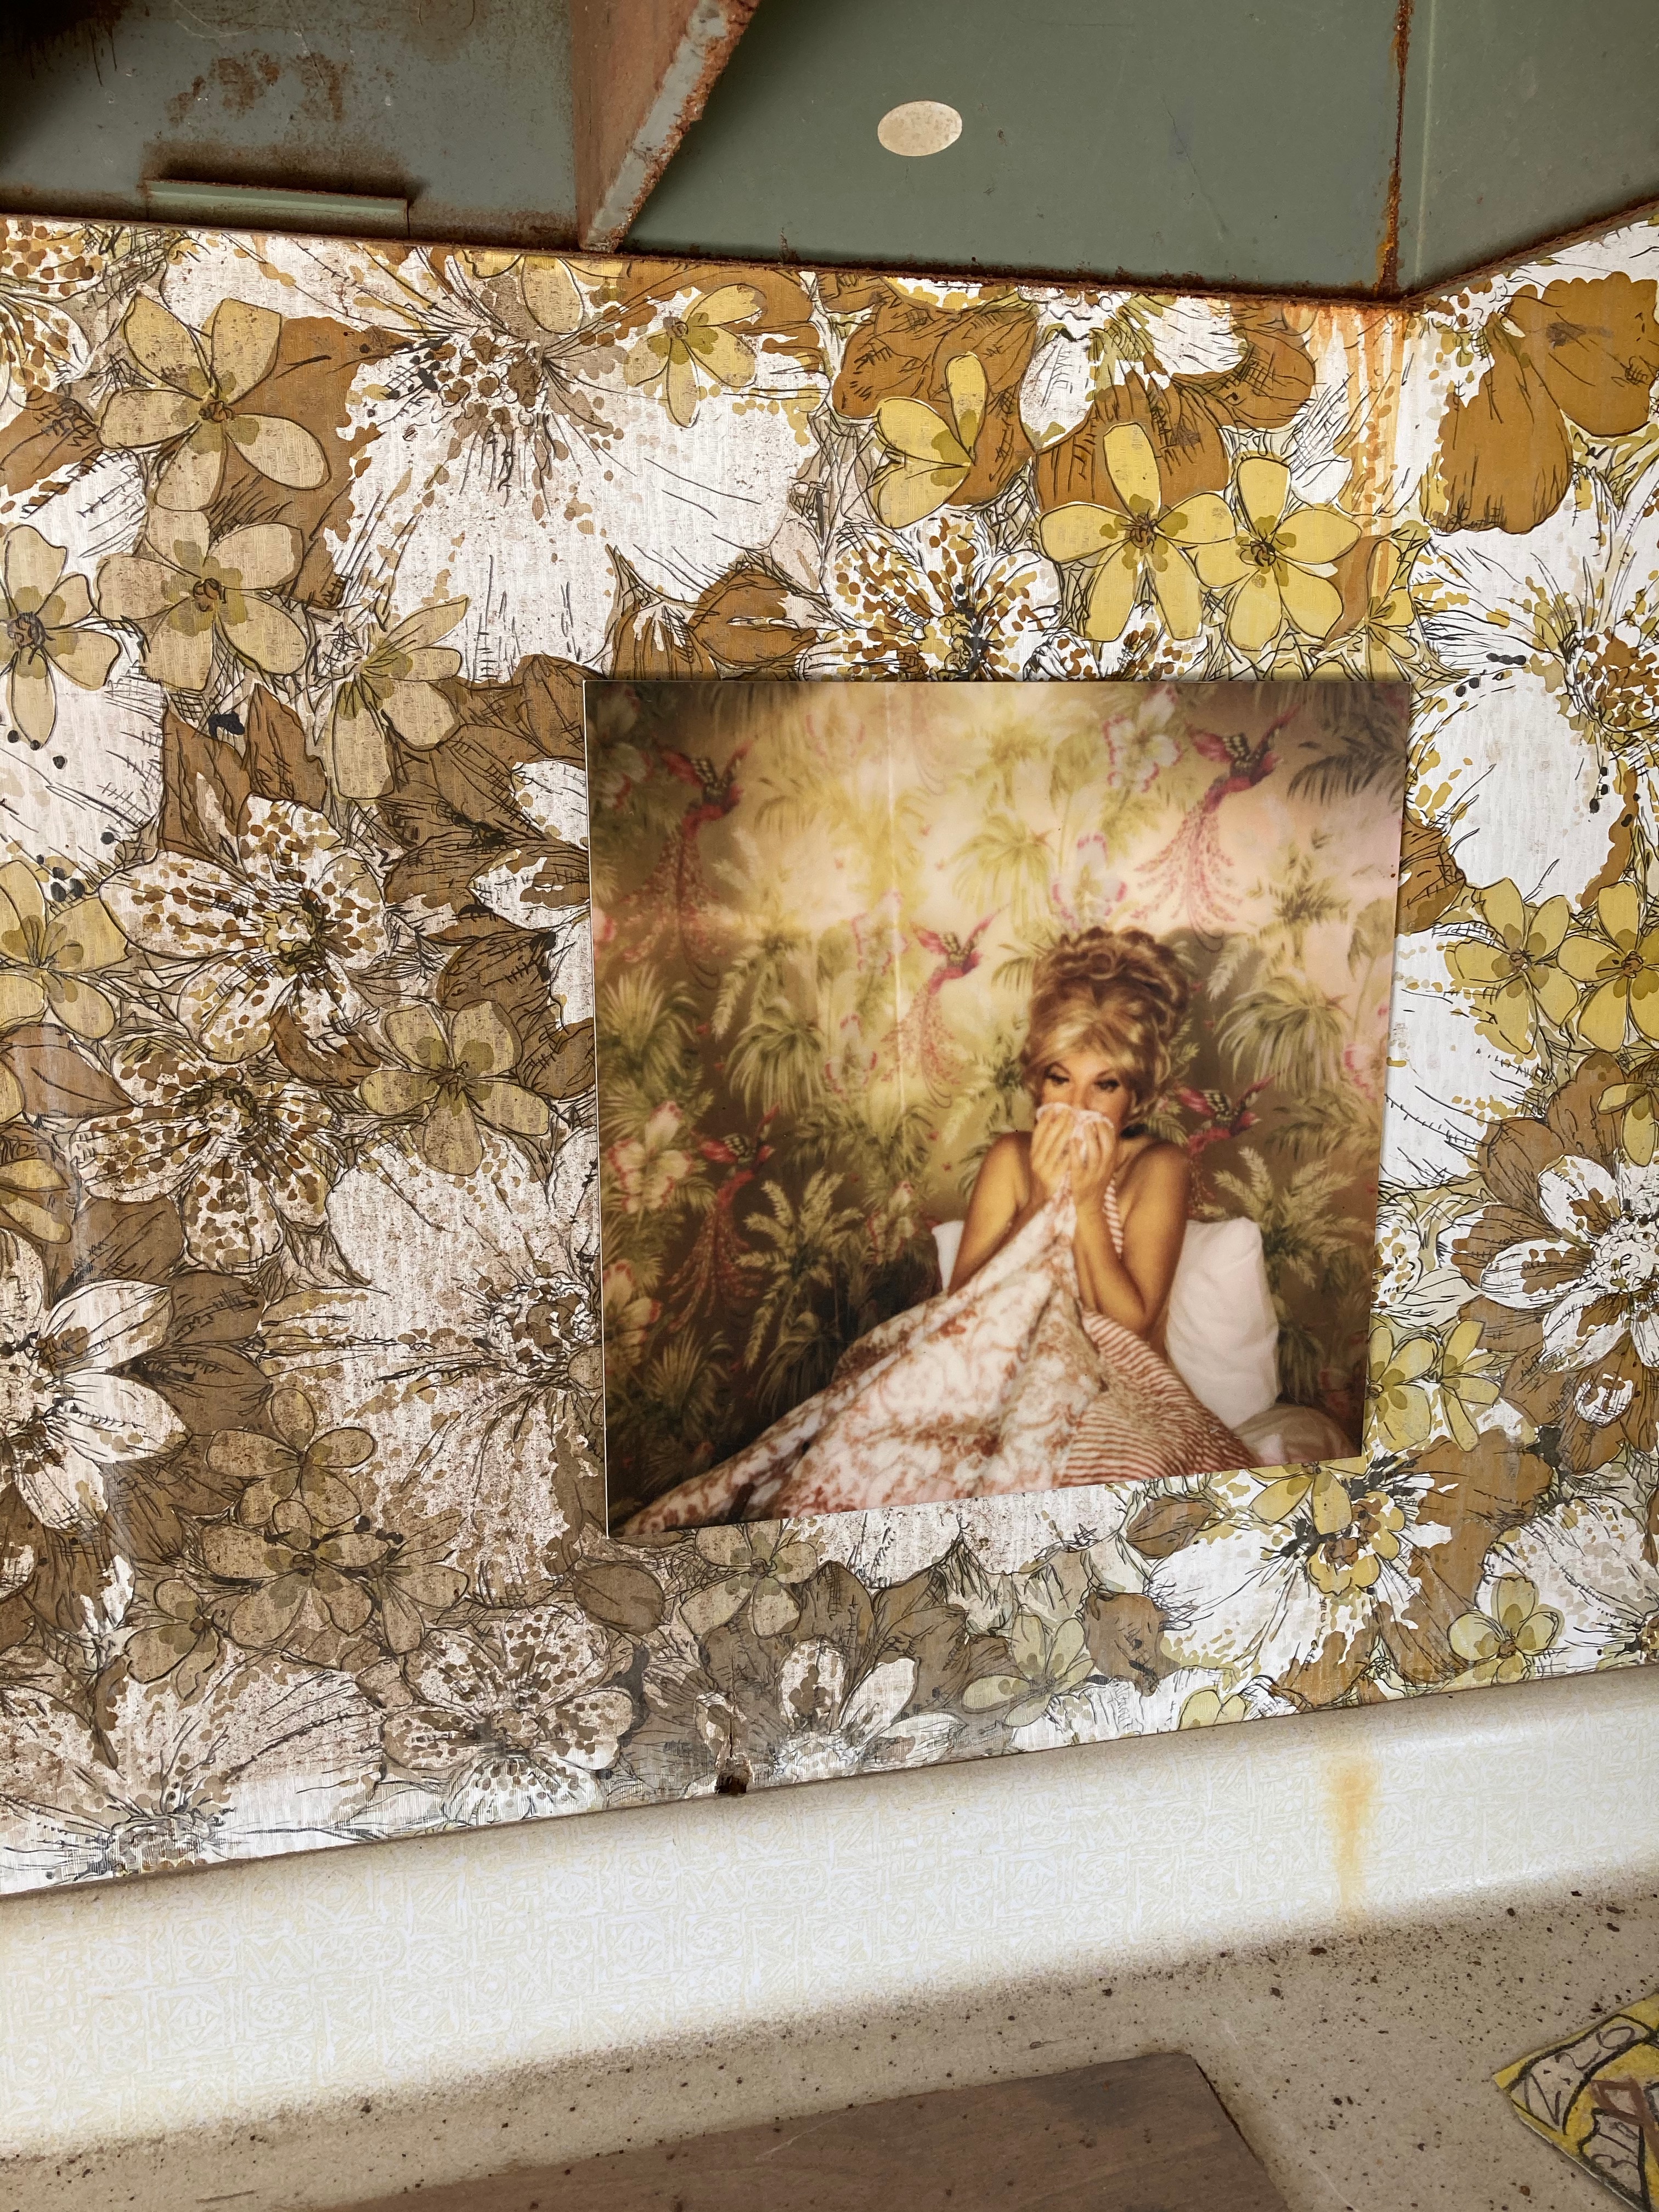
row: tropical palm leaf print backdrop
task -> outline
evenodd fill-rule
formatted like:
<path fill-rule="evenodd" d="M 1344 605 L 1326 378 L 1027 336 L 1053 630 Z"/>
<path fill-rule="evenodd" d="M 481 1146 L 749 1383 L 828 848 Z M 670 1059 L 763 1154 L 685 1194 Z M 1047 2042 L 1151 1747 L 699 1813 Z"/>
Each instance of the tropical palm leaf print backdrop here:
<path fill-rule="evenodd" d="M 1357 684 L 745 685 L 686 683 L 588 687 L 606 1370 L 606 1462 L 612 1520 L 730 1453 L 826 1382 L 842 1351 L 871 1327 L 939 1287 L 932 1224 L 961 1218 L 989 1143 L 1030 1118 L 1018 1065 L 1034 960 L 1057 936 L 1096 923 L 1149 929 L 1176 947 L 1194 983 L 1194 1010 L 1153 1123 L 1193 1156 L 1197 1211 L 1257 1219 L 1279 1312 L 1284 1395 L 1328 1409 L 1358 1443 L 1373 1251 L 1408 702 L 1404 688 Z"/>

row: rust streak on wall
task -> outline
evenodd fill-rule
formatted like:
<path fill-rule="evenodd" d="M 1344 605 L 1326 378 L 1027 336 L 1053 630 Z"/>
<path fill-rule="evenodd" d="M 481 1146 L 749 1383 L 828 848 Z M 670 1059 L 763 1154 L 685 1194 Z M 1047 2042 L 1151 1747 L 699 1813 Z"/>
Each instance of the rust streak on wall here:
<path fill-rule="evenodd" d="M 1396 79 L 1396 109 L 1395 142 L 1378 258 L 1376 290 L 1384 296 L 1399 296 L 1399 236 L 1407 78 L 1413 0 L 1398 0 L 1392 46 L 1392 60 Z"/>

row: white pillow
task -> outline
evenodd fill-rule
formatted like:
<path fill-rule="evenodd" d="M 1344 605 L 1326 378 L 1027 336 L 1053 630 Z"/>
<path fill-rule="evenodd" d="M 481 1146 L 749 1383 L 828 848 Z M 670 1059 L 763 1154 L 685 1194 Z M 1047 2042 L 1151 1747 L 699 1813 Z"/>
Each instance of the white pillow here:
<path fill-rule="evenodd" d="M 1279 1324 L 1270 1293 L 1260 1226 L 1246 1218 L 1188 1223 L 1171 1291 L 1167 1325 L 1168 1357 L 1197 1398 L 1231 1429 L 1268 1410 L 1278 1399 L 1277 1349 Z"/>
<path fill-rule="evenodd" d="M 1170 1294 L 1167 1340 L 1170 1360 L 1196 1397 L 1231 1428 L 1265 1413 L 1278 1400 L 1277 1347 L 1279 1325 L 1268 1285 L 1260 1227 L 1250 1220 L 1188 1223 Z M 942 1284 L 949 1289 L 965 1224 L 952 1220 L 933 1228 Z"/>
<path fill-rule="evenodd" d="M 938 1255 L 942 1287 L 948 1291 L 965 1227 L 964 1219 L 937 1223 L 933 1231 Z"/>

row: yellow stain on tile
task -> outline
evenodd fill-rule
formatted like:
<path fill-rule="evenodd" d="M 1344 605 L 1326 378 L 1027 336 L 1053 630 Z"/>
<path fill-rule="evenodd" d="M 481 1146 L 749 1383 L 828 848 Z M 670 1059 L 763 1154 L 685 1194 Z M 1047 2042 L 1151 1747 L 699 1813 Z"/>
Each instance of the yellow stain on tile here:
<path fill-rule="evenodd" d="M 1325 1810 L 1331 1838 L 1341 1909 L 1345 1915 L 1361 1910 L 1364 1906 L 1371 1832 L 1376 1813 L 1378 1785 L 1374 1764 L 1368 1756 L 1357 1754 L 1335 1762 L 1328 1768 L 1325 1782 Z"/>

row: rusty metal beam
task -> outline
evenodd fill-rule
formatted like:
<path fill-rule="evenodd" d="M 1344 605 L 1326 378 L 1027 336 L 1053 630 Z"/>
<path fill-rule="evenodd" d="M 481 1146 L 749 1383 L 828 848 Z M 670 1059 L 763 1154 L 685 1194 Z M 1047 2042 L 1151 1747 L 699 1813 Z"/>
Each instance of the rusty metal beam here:
<path fill-rule="evenodd" d="M 579 240 L 588 250 L 614 251 L 704 104 L 759 0 L 573 0 L 571 10 L 573 112 Z"/>

